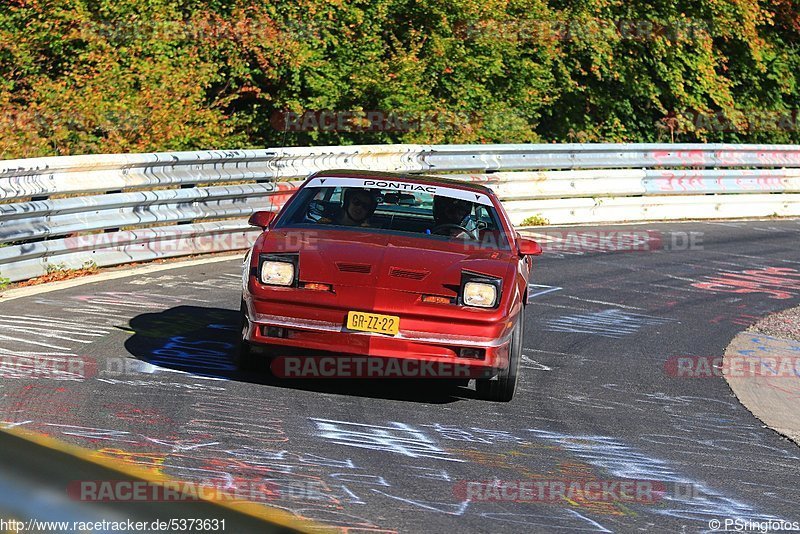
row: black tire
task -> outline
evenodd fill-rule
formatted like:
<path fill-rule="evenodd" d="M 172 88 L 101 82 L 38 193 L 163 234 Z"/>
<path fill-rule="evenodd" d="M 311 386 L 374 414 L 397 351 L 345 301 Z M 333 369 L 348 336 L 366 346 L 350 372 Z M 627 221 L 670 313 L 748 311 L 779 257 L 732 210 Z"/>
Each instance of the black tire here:
<path fill-rule="evenodd" d="M 512 333 L 512 337 L 509 349 L 509 366 L 505 369 L 500 370 L 497 375 L 496 379 L 476 379 L 476 392 L 481 399 L 497 402 L 507 402 L 512 401 L 516 388 L 522 354 L 522 349 L 524 337 L 524 306 L 521 311 L 516 324 Z"/>
<path fill-rule="evenodd" d="M 258 369 L 260 363 L 250 343 L 244 339 L 248 323 L 246 306 L 243 300 L 240 309 L 240 333 L 238 349 L 234 357 L 235 363 L 238 369 L 242 371 L 253 371 Z"/>

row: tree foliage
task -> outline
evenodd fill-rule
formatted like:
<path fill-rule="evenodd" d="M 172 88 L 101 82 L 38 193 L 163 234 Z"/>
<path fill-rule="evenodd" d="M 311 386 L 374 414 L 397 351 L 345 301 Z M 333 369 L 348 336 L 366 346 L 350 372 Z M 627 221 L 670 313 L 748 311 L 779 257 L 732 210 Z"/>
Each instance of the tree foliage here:
<path fill-rule="evenodd" d="M 69 154 L 353 143 L 616 142 L 702 141 L 799 143 L 800 139 L 800 0 L 788 0 L 376 0 L 5 0 L 0 16 L 0 159 Z M 319 120 L 322 110 L 340 118 L 323 127 Z M 305 119 L 287 128 L 289 116 Z"/>

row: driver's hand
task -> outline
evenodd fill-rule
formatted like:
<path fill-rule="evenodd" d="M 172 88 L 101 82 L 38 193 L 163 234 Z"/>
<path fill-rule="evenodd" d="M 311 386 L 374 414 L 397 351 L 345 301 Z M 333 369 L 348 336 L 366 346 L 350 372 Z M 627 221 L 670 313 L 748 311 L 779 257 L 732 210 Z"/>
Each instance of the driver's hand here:
<path fill-rule="evenodd" d="M 446 236 L 452 238 L 465 239 L 469 239 L 470 237 L 469 233 L 457 228 L 441 228 L 434 232 L 431 232 L 431 230 L 427 230 L 427 233 L 432 233 L 435 235 L 441 235 Z"/>

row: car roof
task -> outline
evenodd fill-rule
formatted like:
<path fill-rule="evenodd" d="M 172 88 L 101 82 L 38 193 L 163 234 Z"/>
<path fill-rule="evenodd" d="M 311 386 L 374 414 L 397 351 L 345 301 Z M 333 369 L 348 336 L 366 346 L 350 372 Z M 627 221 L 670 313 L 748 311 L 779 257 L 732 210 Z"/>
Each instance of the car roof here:
<path fill-rule="evenodd" d="M 483 193 L 487 195 L 494 196 L 494 192 L 488 187 L 472 182 L 441 177 L 397 172 L 369 171 L 361 170 L 333 169 L 331 170 L 319 171 L 311 175 L 309 178 L 339 177 L 343 178 L 348 177 L 365 179 L 368 178 L 373 178 L 385 180 L 399 180 L 422 184 L 438 185 L 473 191 Z"/>

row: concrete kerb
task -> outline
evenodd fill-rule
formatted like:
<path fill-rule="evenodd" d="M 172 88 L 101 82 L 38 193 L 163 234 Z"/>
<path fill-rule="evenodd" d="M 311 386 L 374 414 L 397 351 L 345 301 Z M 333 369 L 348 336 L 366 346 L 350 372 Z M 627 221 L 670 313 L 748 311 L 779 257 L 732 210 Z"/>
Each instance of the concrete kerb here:
<path fill-rule="evenodd" d="M 796 323 L 796 335 L 792 335 L 795 339 L 774 336 L 764 332 L 764 326 L 774 321 L 774 317 L 792 314 L 796 317 L 800 312 L 800 307 L 763 319 L 735 337 L 727 348 L 723 360 L 723 375 L 737 398 L 752 414 L 770 428 L 800 445 L 800 371 L 800 324 Z"/>
<path fill-rule="evenodd" d="M 165 263 L 151 264 L 125 268 L 109 268 L 109 270 L 101 270 L 99 273 L 61 281 L 45 283 L 32 286 L 13 288 L 0 293 L 0 303 L 16 299 L 97 282 L 137 276 L 168 270 L 198 265 L 216 263 L 244 257 L 244 251 L 237 251 L 229 253 L 196 259 L 176 261 Z"/>

